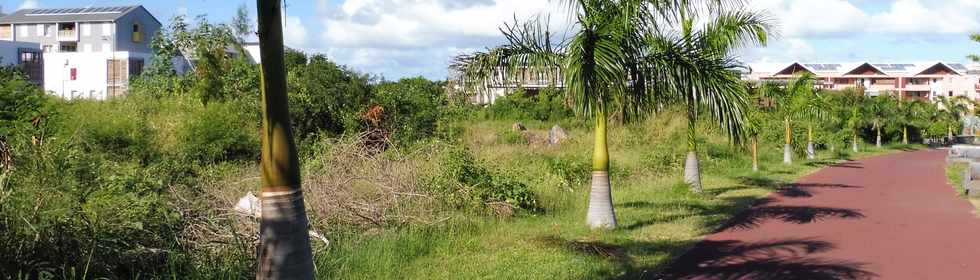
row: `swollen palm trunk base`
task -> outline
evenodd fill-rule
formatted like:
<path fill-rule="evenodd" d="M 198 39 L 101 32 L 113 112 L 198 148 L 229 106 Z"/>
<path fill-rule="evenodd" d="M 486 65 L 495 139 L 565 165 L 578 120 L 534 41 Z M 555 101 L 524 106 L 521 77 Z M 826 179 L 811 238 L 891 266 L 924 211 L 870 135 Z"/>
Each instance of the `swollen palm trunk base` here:
<path fill-rule="evenodd" d="M 260 244 L 258 275 L 257 279 L 314 279 L 312 258 L 308 230 L 308 224 L 302 191 L 298 190 L 288 191 L 262 192 L 262 215 L 260 229 Z M 305 273 L 300 275 L 294 274 L 298 272 Z"/>
<path fill-rule="evenodd" d="M 876 136 L 876 147 L 880 148 L 882 144 L 881 139 L 881 138 L 880 134 Z"/>
<path fill-rule="evenodd" d="M 792 148 L 790 144 L 785 144 L 784 147 L 784 161 L 782 161 L 786 164 L 791 164 L 792 162 Z"/>
<path fill-rule="evenodd" d="M 811 142 L 807 144 L 807 155 L 808 159 L 812 160 L 815 159 L 815 151 L 814 146 L 812 142 Z"/>
<path fill-rule="evenodd" d="M 592 176 L 592 184 L 587 215 L 587 224 L 592 228 L 603 228 L 612 229 L 616 227 L 616 219 L 611 198 L 611 190 L 607 171 L 593 171 Z"/>
<path fill-rule="evenodd" d="M 699 165 L 699 161 L 697 156 L 695 152 L 689 152 L 686 159 L 684 173 L 684 182 L 690 186 L 695 193 L 699 193 L 702 192 L 702 187 L 700 178 Z"/>
<path fill-rule="evenodd" d="M 852 148 L 853 152 L 859 152 L 858 143 L 856 141 L 852 141 Z"/>

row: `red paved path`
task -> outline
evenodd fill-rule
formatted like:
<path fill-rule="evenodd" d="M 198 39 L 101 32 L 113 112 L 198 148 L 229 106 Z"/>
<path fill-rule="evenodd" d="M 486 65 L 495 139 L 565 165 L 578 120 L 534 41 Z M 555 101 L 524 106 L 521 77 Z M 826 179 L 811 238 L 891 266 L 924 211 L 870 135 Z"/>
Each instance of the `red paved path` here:
<path fill-rule="evenodd" d="M 710 235 L 668 269 L 662 279 L 980 279 L 980 219 L 972 214 L 973 208 L 966 200 L 958 198 L 945 177 L 945 150 L 925 150 L 876 157 L 829 167 L 801 179 L 796 187 L 778 191 L 748 211 L 736 217 L 728 227 L 715 234 Z"/>

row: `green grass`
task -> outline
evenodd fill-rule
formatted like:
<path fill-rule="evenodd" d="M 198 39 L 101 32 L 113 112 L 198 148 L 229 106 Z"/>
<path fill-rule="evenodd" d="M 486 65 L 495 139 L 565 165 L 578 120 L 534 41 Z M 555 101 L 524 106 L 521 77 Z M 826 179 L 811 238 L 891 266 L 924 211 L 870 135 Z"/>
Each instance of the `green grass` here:
<path fill-rule="evenodd" d="M 974 213 L 975 215 L 980 216 L 980 197 L 971 197 L 966 195 L 964 187 L 962 184 L 966 169 L 969 165 L 967 163 L 959 162 L 952 162 L 947 165 L 946 172 L 950 185 L 952 185 L 960 197 L 967 200 L 977 209 Z"/>
<path fill-rule="evenodd" d="M 467 124 L 464 143 L 475 156 L 501 173 L 520 180 L 532 187 L 545 210 L 540 213 L 521 213 L 514 217 L 500 217 L 463 215 L 433 226 L 403 228 L 369 233 L 333 236 L 334 245 L 316 256 L 320 278 L 327 279 L 598 279 L 650 277 L 728 219 L 780 186 L 835 162 L 828 151 L 820 151 L 819 160 L 809 161 L 798 155 L 792 165 L 782 165 L 781 145 L 775 144 L 760 145 L 761 172 L 752 172 L 747 151 L 733 147 L 715 131 L 704 129 L 700 151 L 705 193 L 693 194 L 680 182 L 684 155 L 683 120 L 676 118 L 662 118 L 637 125 L 613 127 L 610 132 L 610 144 L 613 196 L 619 229 L 592 231 L 584 223 L 588 192 L 588 175 L 591 151 L 591 134 L 586 127 L 569 129 L 570 141 L 557 147 L 535 144 L 514 143 L 504 139 L 512 123 L 500 121 L 481 121 Z M 866 144 L 866 149 L 850 158 L 858 158 L 918 147 L 914 146 L 888 146 L 880 149 Z M 524 122 L 533 133 L 545 138 L 552 123 Z"/>

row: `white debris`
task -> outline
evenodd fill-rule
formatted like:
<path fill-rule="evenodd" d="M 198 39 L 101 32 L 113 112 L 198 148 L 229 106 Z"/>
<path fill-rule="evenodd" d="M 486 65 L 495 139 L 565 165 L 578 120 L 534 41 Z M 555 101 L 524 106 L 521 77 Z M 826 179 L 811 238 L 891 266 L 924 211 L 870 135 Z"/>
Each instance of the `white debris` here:
<path fill-rule="evenodd" d="M 248 192 L 238 201 L 234 207 L 234 210 L 243 214 L 254 217 L 261 217 L 261 201 L 252 192 Z"/>
<path fill-rule="evenodd" d="M 248 192 L 234 205 L 234 210 L 240 213 L 253 217 L 260 218 L 261 216 L 261 200 L 257 197 L 251 192 Z M 311 239 L 319 240 L 325 244 L 325 246 L 330 246 L 330 241 L 326 237 L 316 232 L 317 231 L 310 230 L 309 233 Z"/>

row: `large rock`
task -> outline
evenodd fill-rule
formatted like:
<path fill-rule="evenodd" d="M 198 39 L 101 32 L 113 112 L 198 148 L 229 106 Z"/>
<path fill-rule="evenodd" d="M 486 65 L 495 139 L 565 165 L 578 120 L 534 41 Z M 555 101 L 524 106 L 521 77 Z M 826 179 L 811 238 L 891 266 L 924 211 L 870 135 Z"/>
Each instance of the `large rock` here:
<path fill-rule="evenodd" d="M 963 182 L 963 186 L 967 195 L 975 197 L 980 196 L 980 163 L 971 162 L 965 172 Z"/>
<path fill-rule="evenodd" d="M 548 139 L 548 144 L 555 145 L 559 144 L 564 141 L 568 139 L 569 137 L 567 133 L 564 129 L 557 125 L 555 125 L 549 130 Z"/>
<path fill-rule="evenodd" d="M 950 148 L 948 158 L 952 161 L 958 161 L 969 162 L 973 161 L 980 160 L 980 146 L 966 145 L 955 145 Z"/>

